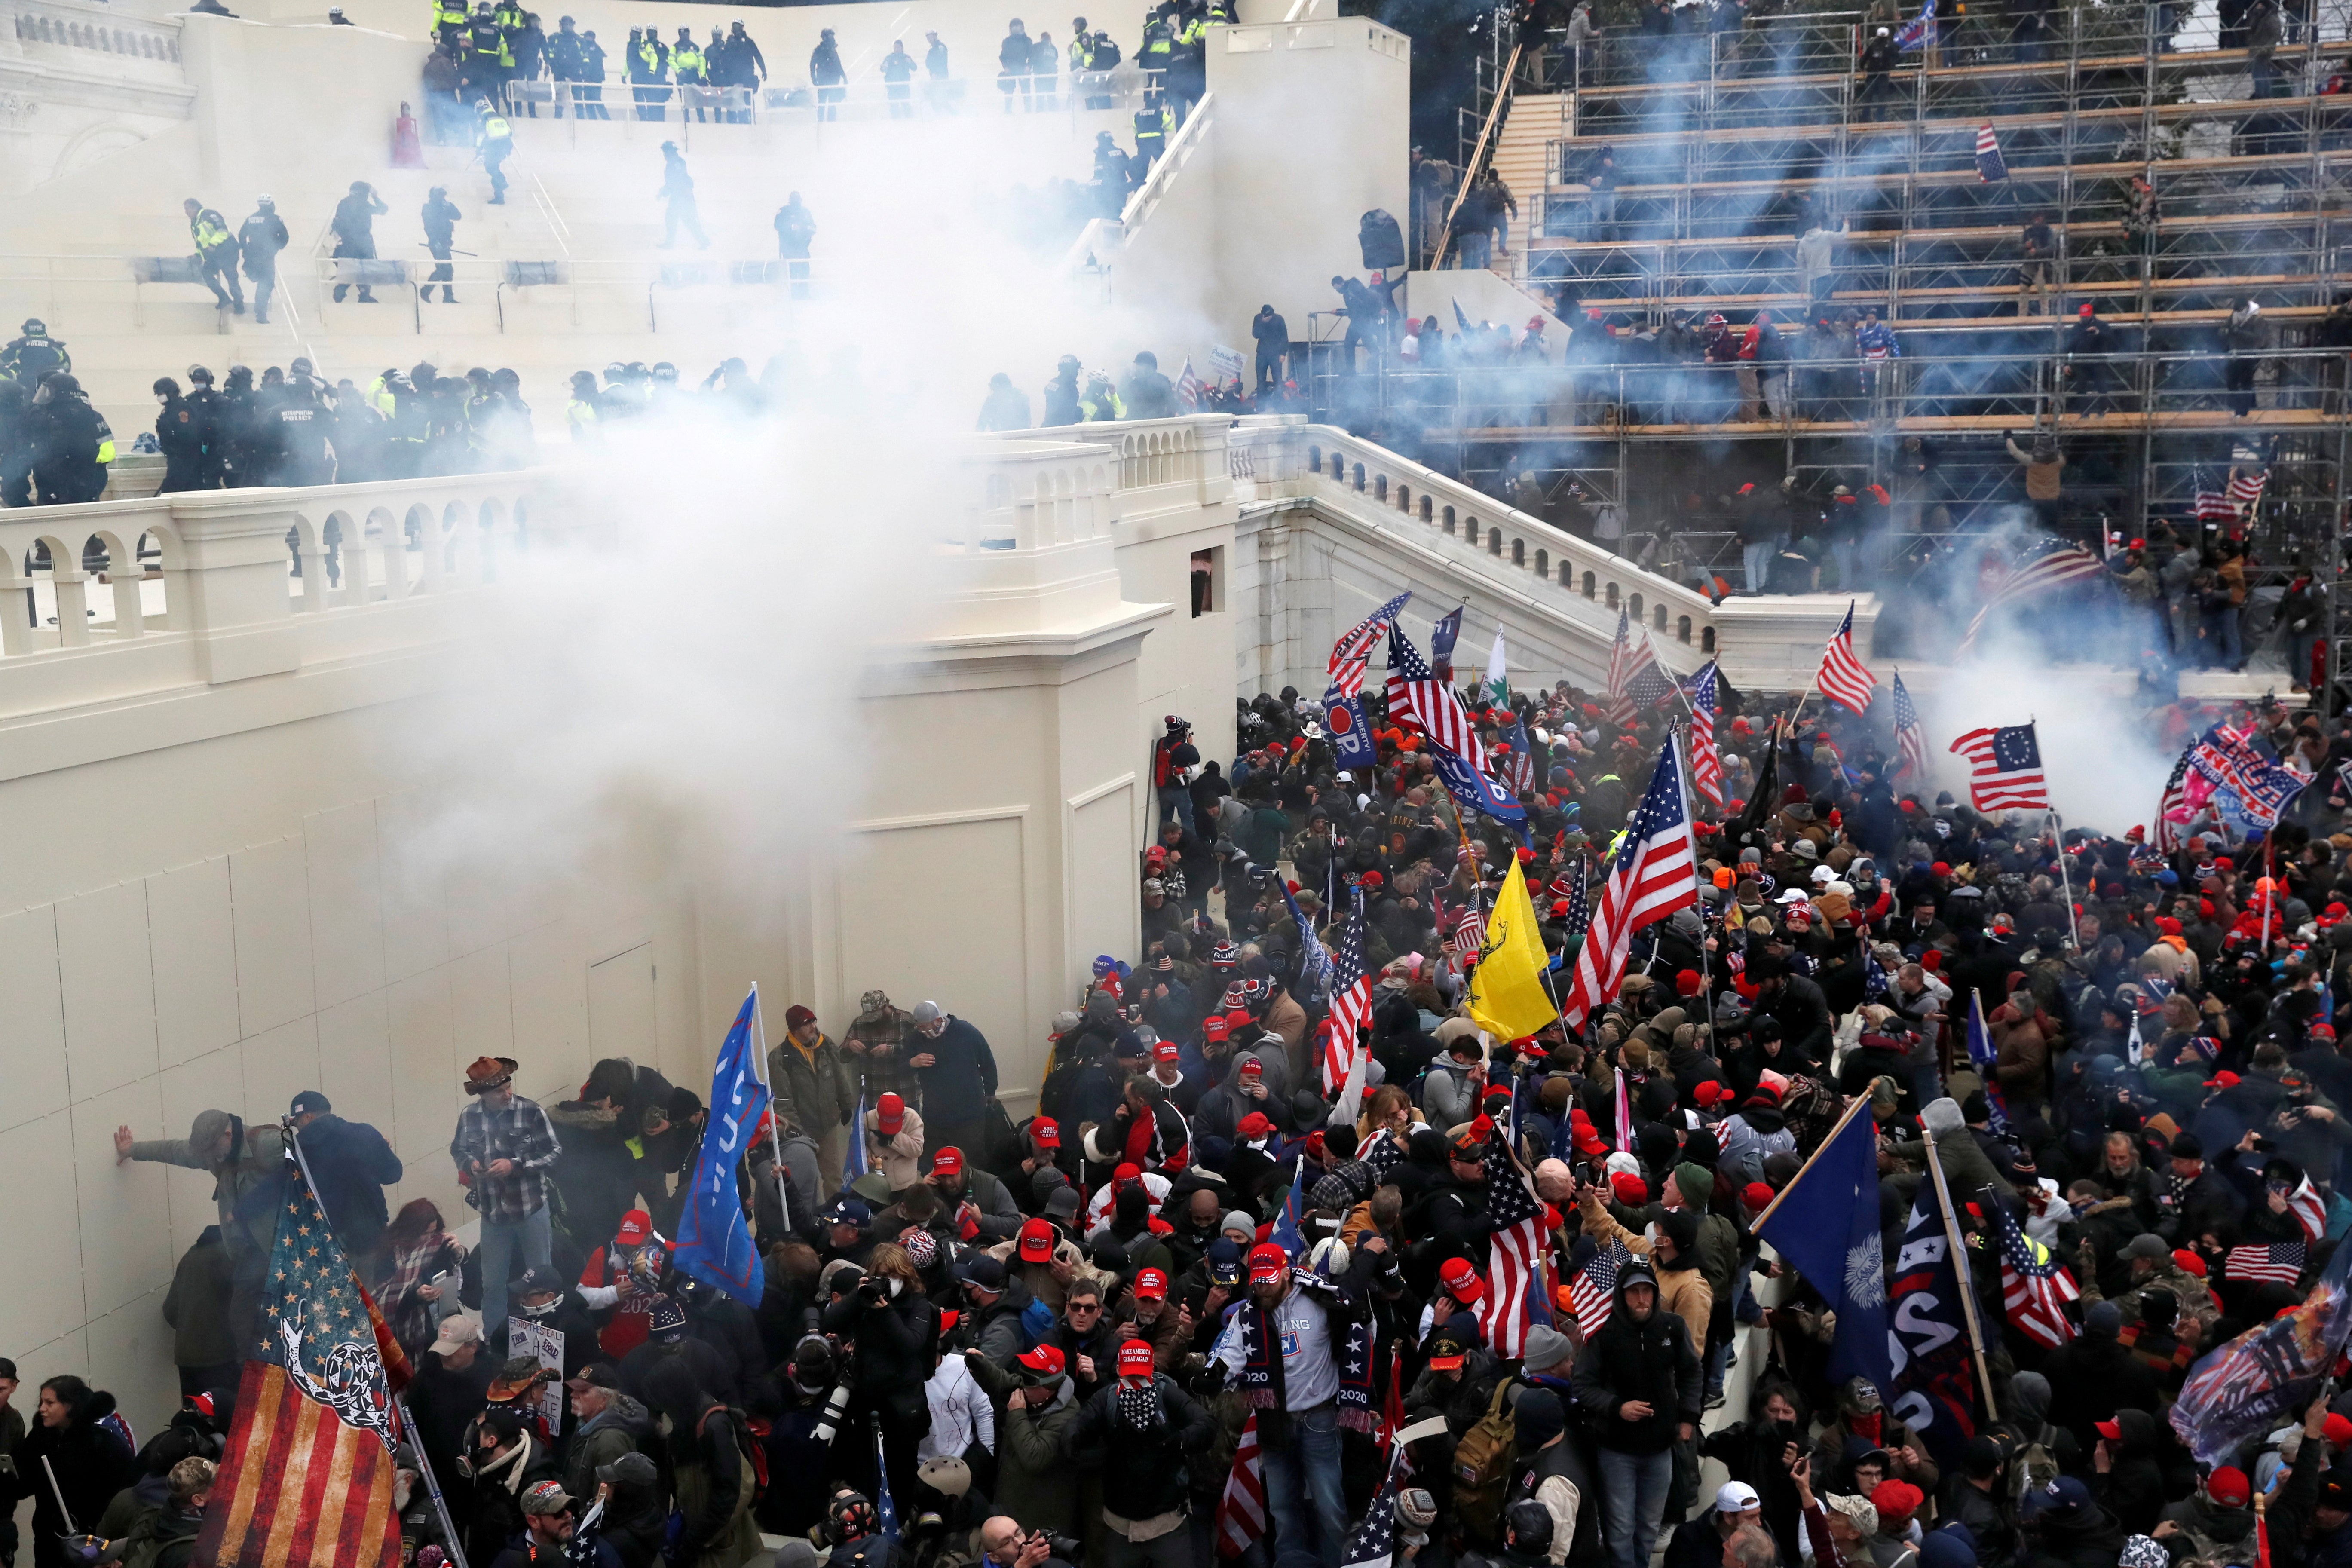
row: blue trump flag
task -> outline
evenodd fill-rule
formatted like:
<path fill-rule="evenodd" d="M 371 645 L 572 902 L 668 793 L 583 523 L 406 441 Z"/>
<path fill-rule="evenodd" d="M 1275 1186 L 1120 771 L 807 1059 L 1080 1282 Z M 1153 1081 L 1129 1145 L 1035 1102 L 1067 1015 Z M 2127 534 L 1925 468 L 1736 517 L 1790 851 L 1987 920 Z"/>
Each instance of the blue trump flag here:
<path fill-rule="evenodd" d="M 1969 1286 L 1963 1259 L 1953 1255 L 1943 1195 L 1933 1179 L 1920 1183 L 1886 1290 L 1889 1308 L 1886 1346 L 1892 1365 L 1891 1380 L 1878 1384 L 1889 1406 L 1944 1468 L 1959 1465 L 1980 1422 L 1965 1297 Z M 1845 1339 L 1845 1323 L 1840 1319 L 1838 1339 Z"/>
<path fill-rule="evenodd" d="M 1431 664 L 1441 668 L 1450 666 L 1460 632 L 1466 605 L 1462 605 L 1433 621 L 1431 635 Z"/>
<path fill-rule="evenodd" d="M 1885 1277 L 1880 1226 L 1880 1186 L 1874 1124 L 1860 1100 L 1786 1188 L 1755 1229 L 1816 1287 L 1837 1315 L 1838 1330 L 1829 1358 L 1833 1382 L 1864 1375 L 1883 1390 L 1890 1379 Z"/>
<path fill-rule="evenodd" d="M 743 1003 L 721 1046 L 714 1070 L 706 1131 L 694 1167 L 693 1181 L 683 1207 L 671 1260 L 682 1271 L 756 1308 L 764 1295 L 764 1268 L 751 1234 L 737 1186 L 737 1168 L 769 1106 L 770 1093 L 761 1078 L 751 1036 L 758 994 L 755 987 Z"/>
<path fill-rule="evenodd" d="M 1304 1182 L 1307 1162 L 1302 1148 L 1298 1154 L 1293 1184 L 1286 1198 L 1282 1211 L 1276 1218 L 1269 1235 L 1270 1240 L 1282 1247 L 1295 1263 L 1305 1254 L 1307 1247 L 1300 1224 L 1306 1205 Z"/>
<path fill-rule="evenodd" d="M 1358 694 L 1347 693 L 1336 683 L 1328 689 L 1323 700 L 1325 727 L 1339 772 L 1373 767 L 1378 760 L 1377 745 L 1372 737 L 1370 723 Z"/>

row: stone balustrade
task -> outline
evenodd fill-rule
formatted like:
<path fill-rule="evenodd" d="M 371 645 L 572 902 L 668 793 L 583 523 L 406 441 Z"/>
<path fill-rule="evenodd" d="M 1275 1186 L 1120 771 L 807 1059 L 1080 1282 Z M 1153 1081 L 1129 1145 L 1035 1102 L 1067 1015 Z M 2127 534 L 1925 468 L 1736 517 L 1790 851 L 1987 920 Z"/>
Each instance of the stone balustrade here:
<path fill-rule="evenodd" d="M 400 623 L 404 605 L 431 604 L 495 583 L 551 541 L 530 520 L 544 475 L 524 472 L 302 489 L 195 491 L 81 505 L 0 510 L 0 712 L 25 713 L 194 682 L 217 683 L 302 668 L 306 646 L 350 650 L 346 626 L 373 617 L 367 646 L 443 640 L 451 631 L 446 616 L 433 611 Z"/>
<path fill-rule="evenodd" d="M 181 22 L 176 18 L 152 18 L 79 0 L 0 0 L 0 42 L 71 51 L 72 62 L 85 69 L 102 70 L 121 63 L 143 62 L 177 67 L 181 61 Z"/>

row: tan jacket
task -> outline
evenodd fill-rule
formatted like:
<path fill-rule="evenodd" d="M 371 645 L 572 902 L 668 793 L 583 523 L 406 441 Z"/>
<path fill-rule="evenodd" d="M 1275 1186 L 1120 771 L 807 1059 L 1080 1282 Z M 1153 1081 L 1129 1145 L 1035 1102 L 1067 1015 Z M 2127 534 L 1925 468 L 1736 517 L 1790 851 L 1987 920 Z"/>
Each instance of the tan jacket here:
<path fill-rule="evenodd" d="M 1702 1352 L 1706 1344 L 1714 1293 L 1692 1258 L 1689 1269 L 1655 1268 L 1661 1305 L 1683 1318 L 1689 1331 L 1691 1346 Z M 1642 1235 L 1629 1231 L 1608 1214 L 1596 1191 L 1587 1191 L 1582 1206 L 1584 1232 L 1603 1246 L 1612 1237 L 1622 1240 L 1630 1251 L 1647 1259 L 1652 1251 L 1651 1243 Z"/>

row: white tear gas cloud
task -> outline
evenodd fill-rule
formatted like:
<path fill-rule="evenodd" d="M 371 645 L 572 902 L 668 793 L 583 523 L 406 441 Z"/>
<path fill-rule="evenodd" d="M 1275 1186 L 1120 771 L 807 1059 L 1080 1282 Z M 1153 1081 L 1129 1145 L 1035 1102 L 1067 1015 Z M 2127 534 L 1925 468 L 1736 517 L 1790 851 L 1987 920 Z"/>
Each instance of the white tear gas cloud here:
<path fill-rule="evenodd" d="M 769 173 L 747 160 L 692 159 L 715 256 L 754 254 L 787 190 L 799 189 L 816 218 L 820 298 L 730 310 L 728 319 L 630 346 L 627 358 L 674 359 L 690 389 L 722 354 L 742 357 L 752 375 L 782 355 L 782 412 L 739 421 L 706 399 L 682 398 L 675 413 L 611 425 L 599 449 L 550 446 L 543 457 L 564 475 L 538 507 L 539 546 L 503 569 L 496 615 L 451 700 L 427 705 L 410 743 L 446 784 L 430 854 L 554 874 L 653 852 L 679 875 L 740 872 L 744 891 L 772 890 L 780 865 L 824 841 L 859 808 L 872 745 L 856 693 L 875 644 L 919 640 L 947 578 L 940 541 L 960 531 L 979 482 L 971 426 L 991 373 L 1005 370 L 1035 401 L 1058 353 L 1076 350 L 1093 365 L 1152 346 L 1167 360 L 1210 341 L 1198 322 L 1094 310 L 1052 279 L 1056 257 L 1016 243 L 1000 218 L 1013 180 L 1088 173 L 1090 135 L 1046 138 L 983 115 L 945 125 L 844 127 L 817 164 Z M 616 346 L 583 343 L 583 369 Z M 593 156 L 556 147 L 550 159 Z"/>
<path fill-rule="evenodd" d="M 1948 750 L 1956 736 L 1981 727 L 2034 722 L 2049 795 L 2064 825 L 2119 837 L 2136 824 L 2153 826 L 2156 805 L 2177 754 L 2160 751 L 2153 724 L 2135 698 L 2131 672 L 2086 665 L 2052 664 L 2013 640 L 1989 640 L 1980 657 L 1958 665 L 1930 689 L 1914 689 L 1927 737 L 1932 782 L 1920 790 L 1926 799 L 1945 789 L 1964 804 L 1969 798 L 1967 763 Z"/>

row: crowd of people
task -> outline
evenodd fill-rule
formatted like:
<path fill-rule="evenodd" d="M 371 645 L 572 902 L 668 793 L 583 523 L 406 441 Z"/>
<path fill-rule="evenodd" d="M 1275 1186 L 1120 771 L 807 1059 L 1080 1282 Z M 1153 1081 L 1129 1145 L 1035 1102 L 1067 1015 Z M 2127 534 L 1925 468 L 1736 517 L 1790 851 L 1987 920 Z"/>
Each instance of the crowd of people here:
<path fill-rule="evenodd" d="M 479 1226 L 470 1247 L 429 1199 L 388 1208 L 400 1156 L 312 1089 L 267 1127 L 207 1110 L 182 1141 L 117 1140 L 117 1155 L 212 1173 L 220 1217 L 182 1260 L 164 1307 L 187 1401 L 168 1428 L 135 1450 L 108 1393 L 48 1376 L 31 1421 L 14 1417 L 15 1367 L 0 1365 L 0 1487 L 34 1500 L 35 1561 L 63 1568 L 66 1509 L 136 1564 L 185 1563 L 233 1415 L 236 1362 L 257 1333 L 287 1139 L 415 1373 L 399 1521 L 416 1560 L 732 1567 L 782 1536 L 779 1563 L 1194 1567 L 1220 1547 L 1284 1568 L 1384 1559 L 1468 1568 L 1815 1563 L 1821 1568 L 2186 1568 L 2255 1562 L 2253 1498 L 2265 1497 L 2268 1563 L 2319 1568 L 2352 1549 L 2352 1394 L 2199 1465 L 2166 1418 L 2197 1358 L 2298 1300 L 2352 1224 L 2336 1183 L 2352 1134 L 2346 964 L 2352 962 L 2352 727 L 2278 706 L 2157 705 L 2138 716 L 2151 744 L 2174 747 L 2224 721 L 2309 783 L 2258 845 L 2213 817 L 2064 835 L 1904 782 L 1884 715 L 1810 717 L 1792 700 L 1721 691 L 1722 807 L 1698 807 L 1695 906 L 1636 932 L 1623 981 L 1581 1025 L 1487 1038 L 1462 1009 L 1481 951 L 1477 920 L 1516 872 L 1565 974 L 1585 938 L 1578 906 L 1643 792 L 1667 716 L 1560 684 L 1470 710 L 1498 762 L 1522 736 L 1525 843 L 1486 816 L 1455 819 L 1428 748 L 1367 692 L 1378 763 L 1340 774 L 1318 707 L 1287 691 L 1237 704 L 1237 754 L 1221 768 L 1174 717 L 1153 752 L 1157 829 L 1137 868 L 1141 934 L 1052 1020 L 1034 1110 L 1013 1116 L 988 1037 L 940 1004 L 866 991 L 845 1020 L 794 1005 L 767 1064 L 773 1106 L 737 1165 L 737 1194 L 767 1264 L 761 1298 L 743 1301 L 679 1270 L 669 1248 L 709 1116 L 696 1093 L 626 1059 L 598 1060 L 572 1096 L 542 1106 L 514 1092 L 514 1060 L 476 1059 L 448 1153 Z M 2002 1223 L 2078 1285 L 2055 1342 L 1990 1333 L 1974 1429 L 1931 1446 L 1896 1388 L 1830 1374 L 1835 1300 L 1759 1244 L 1757 1221 L 1851 1109 L 1875 1138 L 1889 1267 L 1932 1144 L 1951 1188 L 1983 1320 L 2003 1322 Z M 1372 976 L 1360 1100 L 1329 1080 L 1328 960 Z M 2311 1247 L 2250 1279 L 2231 1261 L 2302 1236 L 2284 1197 L 2307 1179 L 2323 1216 Z M 1538 1268 L 1508 1279 L 1496 1238 L 1540 1216 Z M 1618 1260 L 1607 1292 L 1580 1303 L 1574 1281 L 1604 1247 Z M 509 1320 L 553 1332 L 562 1355 L 516 1353 Z M 1986 1055 L 1958 1039 L 1980 1008 Z"/>

